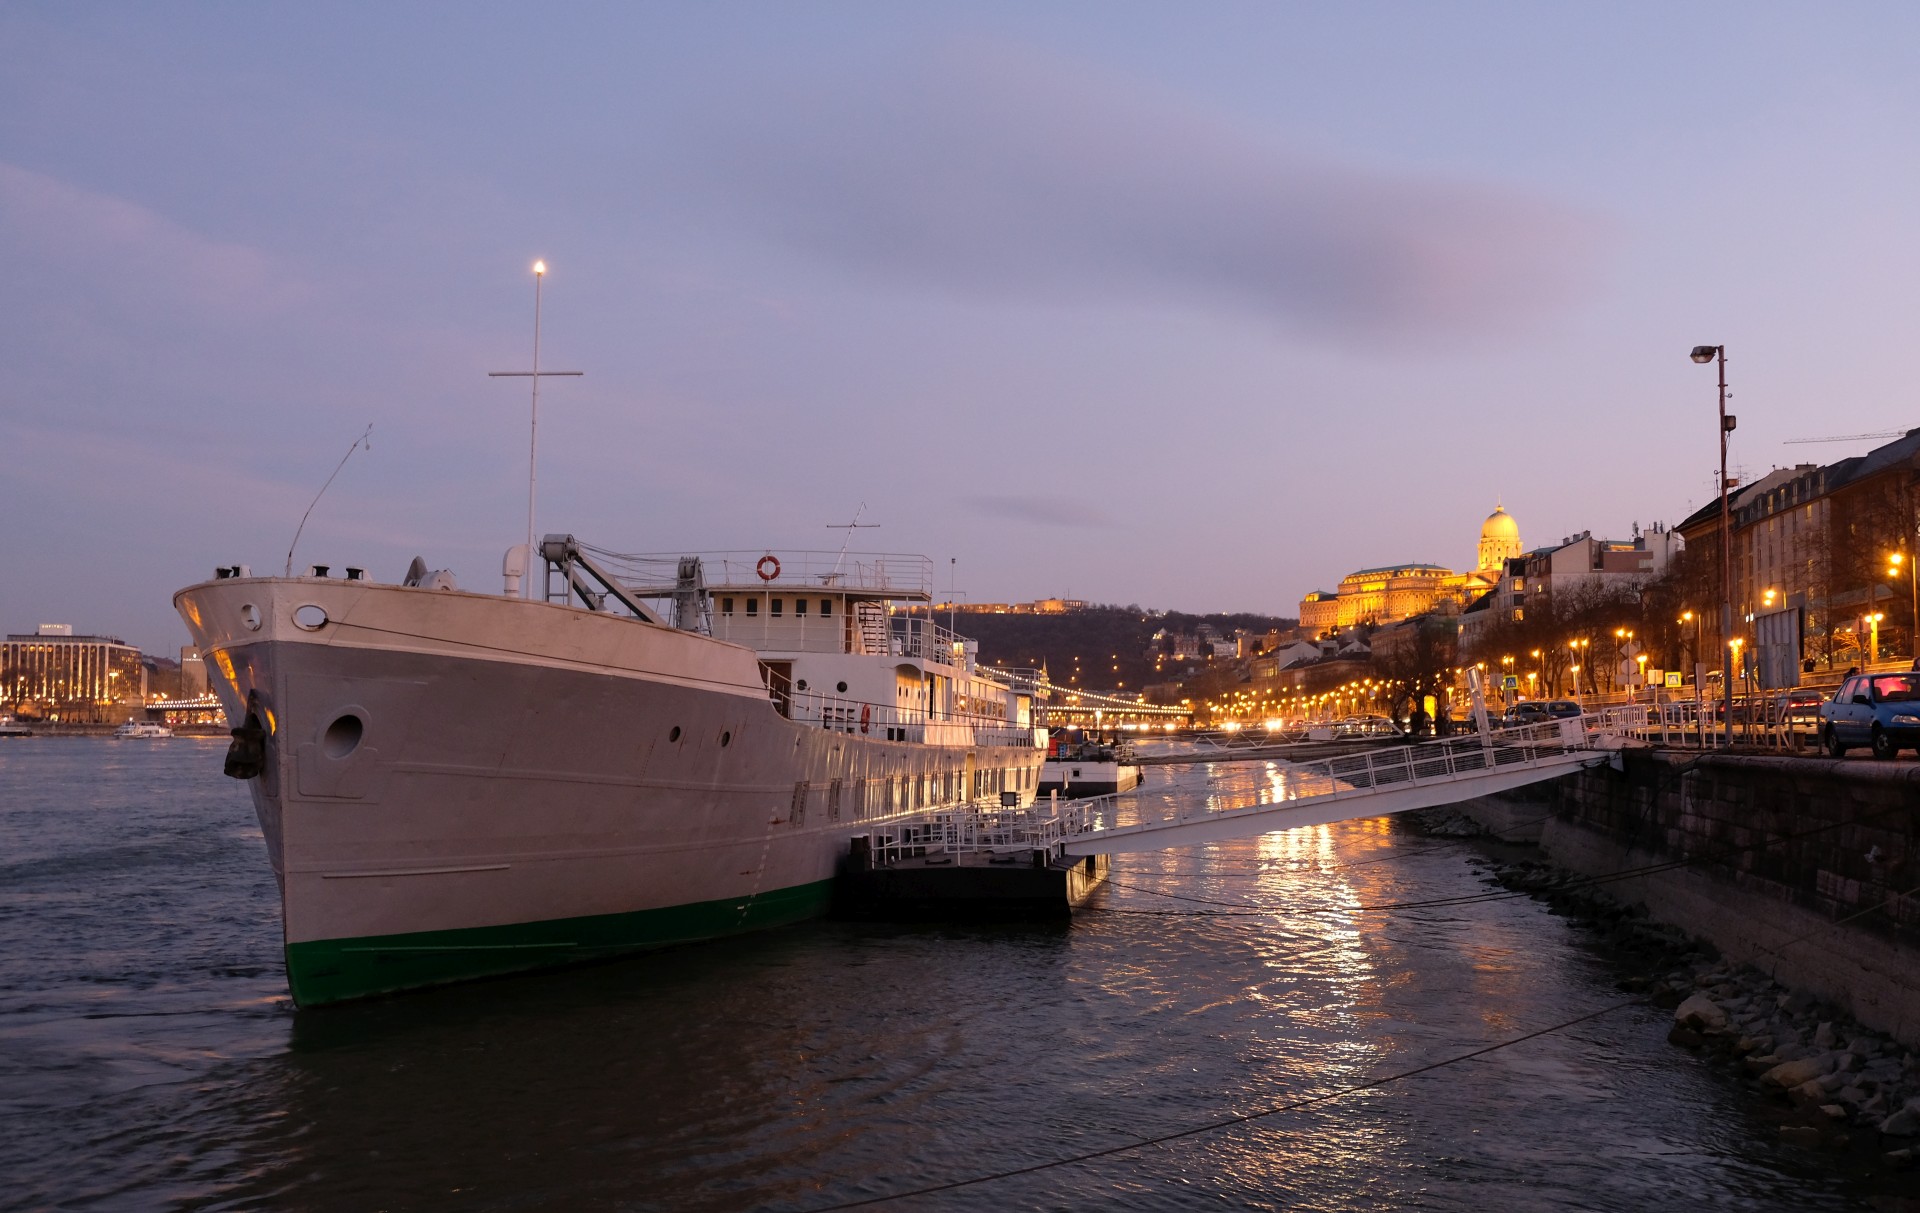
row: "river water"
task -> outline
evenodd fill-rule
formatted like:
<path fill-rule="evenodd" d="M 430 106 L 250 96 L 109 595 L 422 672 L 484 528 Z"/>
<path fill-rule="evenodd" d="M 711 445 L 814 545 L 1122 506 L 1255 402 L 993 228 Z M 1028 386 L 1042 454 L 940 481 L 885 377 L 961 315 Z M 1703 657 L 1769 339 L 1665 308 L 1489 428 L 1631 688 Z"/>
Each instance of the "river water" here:
<path fill-rule="evenodd" d="M 1370 821 L 1114 861 L 1113 882 L 1070 926 L 961 929 L 825 922 L 594 967 L 297 1013 L 285 997 L 276 894 L 244 787 L 220 775 L 223 742 L 37 738 L 0 742 L 0 1208 L 808 1210 L 1026 1167 L 1251 1114 L 1395 1075 L 1620 1003 L 1616 970 L 1577 929 L 1528 898 L 1440 908 L 1368 908 L 1485 891 L 1475 850 Z M 1780 1140 L 1744 1090 L 1664 1040 L 1669 1013 L 1635 1005 L 1480 1057 L 1300 1108 L 1146 1147 L 879 1205 L 886 1209 L 1833 1209 L 1861 1207 L 1828 1163 Z M 1247 798 L 1271 774 L 1248 766 L 1149 769 L 1149 798 Z"/>

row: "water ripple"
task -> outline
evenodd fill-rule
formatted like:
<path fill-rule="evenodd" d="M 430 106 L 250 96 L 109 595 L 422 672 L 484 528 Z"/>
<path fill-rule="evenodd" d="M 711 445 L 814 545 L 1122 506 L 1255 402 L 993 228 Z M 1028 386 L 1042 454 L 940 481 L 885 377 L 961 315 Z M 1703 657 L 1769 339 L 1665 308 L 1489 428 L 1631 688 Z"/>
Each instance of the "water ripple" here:
<path fill-rule="evenodd" d="M 0 1208 L 800 1210 L 1069 1157 L 1339 1091 L 1592 1010 L 1613 999 L 1607 968 L 1562 921 L 1526 899 L 1397 912 L 1365 907 L 1479 892 L 1469 851 L 1412 838 L 1378 820 L 1116 860 L 1113 884 L 1069 927 L 900 927 L 823 923 L 629 962 L 301 1013 L 285 1001 L 276 894 L 242 788 L 220 776 L 218 746 L 31 739 L 0 750 L 0 1175 Z M 1311 1209 L 1814 1209 L 1850 1207 L 1851 1192 L 1751 1122 L 1741 1092 L 1665 1044 L 1661 1012 L 1632 1011 L 1401 1082 L 1160 1145 L 944 1193 L 900 1208 Z M 1248 765 L 1153 770 L 1130 813 L 1286 795 L 1283 769 Z"/>

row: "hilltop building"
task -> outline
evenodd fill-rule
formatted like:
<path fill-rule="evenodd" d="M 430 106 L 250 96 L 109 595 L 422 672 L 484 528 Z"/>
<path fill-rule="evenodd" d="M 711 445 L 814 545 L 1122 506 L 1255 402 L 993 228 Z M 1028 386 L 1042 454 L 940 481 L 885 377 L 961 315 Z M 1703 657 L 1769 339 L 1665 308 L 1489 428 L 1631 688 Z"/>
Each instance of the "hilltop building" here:
<path fill-rule="evenodd" d="M 1457 612 L 1498 584 L 1508 561 L 1523 555 L 1518 523 L 1499 504 L 1482 524 L 1476 553 L 1477 567 L 1463 574 L 1435 564 L 1411 563 L 1358 570 L 1342 579 L 1336 592 L 1314 591 L 1304 597 L 1300 606 L 1300 628 L 1303 635 L 1316 636 L 1365 624 L 1382 625 L 1436 611 Z"/>
<path fill-rule="evenodd" d="M 1566 595 L 1587 588 L 1624 588 L 1633 590 L 1667 574 L 1687 545 L 1680 532 L 1655 523 L 1643 533 L 1636 523 L 1632 540 L 1598 539 L 1587 530 L 1506 560 L 1504 571 L 1492 589 L 1462 612 L 1456 629 L 1461 652 L 1473 653 L 1487 630 L 1498 621 L 1524 622 L 1531 606 L 1536 609 L 1555 593 Z"/>

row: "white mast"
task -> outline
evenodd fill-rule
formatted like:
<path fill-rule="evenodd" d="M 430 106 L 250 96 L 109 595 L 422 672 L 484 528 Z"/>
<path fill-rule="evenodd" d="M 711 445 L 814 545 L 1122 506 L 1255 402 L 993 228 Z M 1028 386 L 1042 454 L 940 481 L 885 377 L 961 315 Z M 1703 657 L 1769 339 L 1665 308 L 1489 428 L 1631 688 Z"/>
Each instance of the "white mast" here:
<path fill-rule="evenodd" d="M 547 268 L 543 260 L 536 260 L 532 268 L 536 281 L 536 299 L 532 370 L 525 372 L 491 372 L 488 377 L 530 377 L 532 382 L 530 436 L 527 538 L 527 567 L 530 572 L 537 553 L 535 546 L 535 513 L 537 482 L 537 436 L 539 383 L 542 376 L 580 377 L 583 371 L 541 371 L 539 367 L 542 285 Z M 531 578 L 527 577 L 523 594 L 531 596 Z"/>

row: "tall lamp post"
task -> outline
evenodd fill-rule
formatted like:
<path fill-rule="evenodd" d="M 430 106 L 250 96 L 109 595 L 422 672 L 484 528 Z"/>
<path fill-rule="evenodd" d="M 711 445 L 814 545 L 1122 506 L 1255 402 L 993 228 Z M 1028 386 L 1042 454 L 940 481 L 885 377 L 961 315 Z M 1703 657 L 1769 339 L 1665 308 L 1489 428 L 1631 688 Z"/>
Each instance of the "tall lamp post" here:
<path fill-rule="evenodd" d="M 1732 738 L 1731 696 L 1733 668 L 1732 650 L 1731 565 L 1731 536 L 1727 473 L 1728 434 L 1735 428 L 1735 419 L 1726 412 L 1726 382 L 1724 345 L 1693 347 L 1690 357 L 1697 365 L 1716 361 L 1718 369 L 1720 474 L 1722 574 L 1721 637 L 1723 644 L 1723 698 L 1728 708 L 1724 725 L 1724 743 L 1730 747 Z"/>
<path fill-rule="evenodd" d="M 1896 579 L 1904 570 L 1910 582 L 1913 602 L 1913 613 L 1910 617 L 1910 646 L 1916 669 L 1920 669 L 1920 564 L 1907 560 L 1904 553 L 1896 552 L 1888 557 L 1890 566 L 1888 570 L 1889 579 Z"/>

